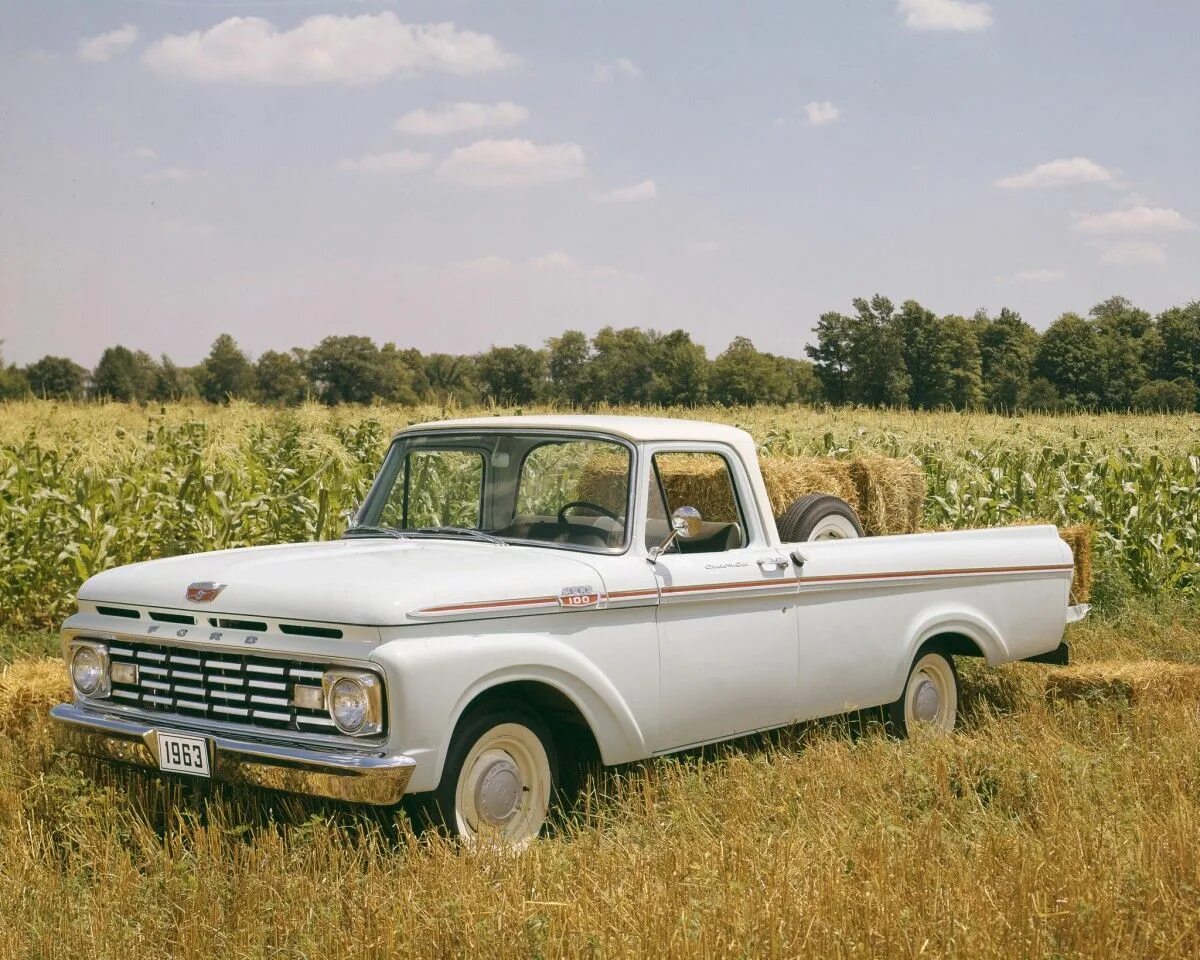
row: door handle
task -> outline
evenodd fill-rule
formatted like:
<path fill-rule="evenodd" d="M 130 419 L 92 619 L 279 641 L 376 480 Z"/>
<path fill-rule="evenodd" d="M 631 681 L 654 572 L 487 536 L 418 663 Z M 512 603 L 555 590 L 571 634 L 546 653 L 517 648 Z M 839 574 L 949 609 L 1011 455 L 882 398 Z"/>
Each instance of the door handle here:
<path fill-rule="evenodd" d="M 761 558 L 757 562 L 760 568 L 765 571 L 772 570 L 779 570 L 787 568 L 790 562 L 787 558 L 782 557 Z"/>

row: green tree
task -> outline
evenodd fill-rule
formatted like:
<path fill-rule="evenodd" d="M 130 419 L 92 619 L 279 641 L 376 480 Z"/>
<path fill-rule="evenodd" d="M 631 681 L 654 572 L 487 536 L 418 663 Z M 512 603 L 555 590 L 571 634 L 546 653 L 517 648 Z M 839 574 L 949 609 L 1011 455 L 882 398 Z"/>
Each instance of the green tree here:
<path fill-rule="evenodd" d="M 494 347 L 477 358 L 478 375 L 486 398 L 500 405 L 522 405 L 536 402 L 543 395 L 546 384 L 546 356 L 542 351 L 521 345 L 512 347 Z"/>
<path fill-rule="evenodd" d="M 178 401 L 198 396 L 198 392 L 193 374 L 189 369 L 177 365 L 164 353 L 155 370 L 154 383 L 151 393 L 152 398 L 158 401 Z"/>
<path fill-rule="evenodd" d="M 947 327 L 934 313 L 913 300 L 903 302 L 894 322 L 901 339 L 904 365 L 910 379 L 908 394 L 909 406 L 918 409 L 942 409 L 952 405 L 955 379 L 950 355 L 953 348 Z"/>
<path fill-rule="evenodd" d="M 686 331 L 679 329 L 664 335 L 654 336 L 651 331 L 653 368 L 649 399 L 655 404 L 694 406 L 705 402 L 708 390 L 709 364 L 704 346 L 694 342 Z"/>
<path fill-rule="evenodd" d="M 157 371 L 157 366 L 149 355 L 142 351 L 133 352 L 120 344 L 104 351 L 92 375 L 93 388 L 95 395 L 101 398 L 127 402 L 142 401 L 153 395 Z"/>
<path fill-rule="evenodd" d="M 425 357 L 425 377 L 428 383 L 431 397 L 434 401 L 444 406 L 454 401 L 461 405 L 468 405 L 477 401 L 479 396 L 476 382 L 474 361 L 470 356 L 435 353 Z"/>
<path fill-rule="evenodd" d="M 1172 380 L 1182 377 L 1200 386 L 1200 301 L 1193 301 L 1182 307 L 1174 307 L 1164 311 L 1158 316 L 1155 323 L 1157 352 L 1151 359 L 1153 374 L 1157 379 Z"/>
<path fill-rule="evenodd" d="M 759 352 L 749 338 L 739 336 L 713 361 L 710 376 L 710 398 L 716 402 L 727 406 L 750 405 L 757 403 L 785 403 L 794 396 L 795 386 L 786 370 L 772 354 Z"/>
<path fill-rule="evenodd" d="M 416 387 L 419 378 L 423 380 L 423 360 L 419 352 L 401 350 L 393 343 L 389 342 L 384 344 L 379 353 L 381 391 L 377 394 L 378 398 L 388 402 L 410 405 L 416 405 L 420 400 Z M 414 354 L 421 367 L 419 371 L 412 368 L 407 358 Z"/>
<path fill-rule="evenodd" d="M 654 341 L 658 334 L 632 327 L 620 329 L 604 326 L 592 340 L 592 358 L 588 366 L 588 399 L 592 402 L 643 404 L 653 402 L 654 356 Z"/>
<path fill-rule="evenodd" d="M 24 372 L 14 364 L 5 364 L 2 352 L 0 352 L 0 400 L 9 399 L 15 399 L 23 396 L 29 392 L 29 384 Z M 1 346 L 4 341 L 0 341 Z"/>
<path fill-rule="evenodd" d="M 849 399 L 854 402 L 872 406 L 889 406 L 902 407 L 907 404 L 911 381 L 905 364 L 903 335 L 896 322 L 894 306 L 888 298 L 877 294 L 869 301 L 857 297 L 853 302 L 856 313 L 851 342 L 850 384 Z"/>
<path fill-rule="evenodd" d="M 1077 314 L 1065 313 L 1050 325 L 1040 339 L 1035 357 L 1034 370 L 1052 385 L 1059 397 L 1069 405 L 1091 409 L 1100 404 L 1101 351 L 1092 326 Z"/>
<path fill-rule="evenodd" d="M 841 405 L 851 400 L 852 365 L 854 360 L 855 319 L 833 311 L 821 315 L 815 329 L 816 343 L 805 345 L 805 352 L 813 361 L 814 374 L 820 382 L 824 397 L 828 402 Z"/>
<path fill-rule="evenodd" d="M 1099 365 L 1096 390 L 1102 408 L 1126 411 L 1131 407 L 1135 393 L 1147 382 L 1149 370 L 1159 346 L 1159 335 L 1154 329 L 1150 314 L 1135 307 L 1125 297 L 1112 297 L 1093 307 L 1090 312 L 1099 359 Z"/>
<path fill-rule="evenodd" d="M 300 404 L 308 395 L 309 385 L 305 372 L 306 356 L 302 350 L 294 349 L 290 352 L 266 351 L 258 359 L 255 365 L 256 388 L 258 396 L 265 403 L 283 405 Z"/>
<path fill-rule="evenodd" d="M 1039 340 L 1037 332 L 1015 312 L 1005 307 L 995 319 L 990 318 L 982 311 L 976 314 L 975 322 L 979 330 L 979 343 L 984 404 L 991 410 L 1013 412 L 1020 408 L 1026 401 Z"/>
<path fill-rule="evenodd" d="M 408 403 L 416 401 L 411 386 L 411 374 L 394 344 L 386 344 L 382 350 L 367 336 L 328 336 L 307 355 L 309 375 L 315 393 L 321 401 L 328 404 L 349 403 L 369 403 L 375 400 Z"/>
<path fill-rule="evenodd" d="M 1132 404 L 1135 409 L 1145 412 L 1173 413 L 1190 412 L 1196 409 L 1200 392 L 1195 383 L 1183 376 L 1172 381 L 1160 380 L 1153 380 L 1140 387 L 1134 395 Z"/>
<path fill-rule="evenodd" d="M 84 394 L 86 369 L 68 358 L 47 355 L 26 368 L 25 373 L 30 389 L 36 396 L 53 399 L 80 399 Z"/>
<path fill-rule="evenodd" d="M 948 371 L 948 381 L 945 386 L 944 400 L 953 408 L 959 410 L 975 410 L 983 405 L 983 392 L 981 354 L 976 324 L 966 318 L 956 315 L 949 315 L 939 319 L 940 340 Z"/>
<path fill-rule="evenodd" d="M 256 376 L 254 367 L 231 335 L 223 333 L 215 339 L 208 355 L 198 369 L 198 388 L 201 396 L 210 403 L 226 403 L 232 398 L 249 398 L 253 396 L 256 386 Z"/>
<path fill-rule="evenodd" d="M 819 404 L 823 399 L 823 389 L 822 384 L 816 373 L 814 364 L 806 360 L 779 356 L 773 356 L 782 377 L 788 385 L 786 402 L 796 402 L 808 405 Z"/>
<path fill-rule="evenodd" d="M 590 367 L 592 352 L 588 339 L 583 332 L 576 330 L 566 330 L 561 336 L 549 338 L 546 342 L 547 367 L 550 384 L 549 389 L 553 399 L 576 406 L 583 406 L 591 396 Z"/>

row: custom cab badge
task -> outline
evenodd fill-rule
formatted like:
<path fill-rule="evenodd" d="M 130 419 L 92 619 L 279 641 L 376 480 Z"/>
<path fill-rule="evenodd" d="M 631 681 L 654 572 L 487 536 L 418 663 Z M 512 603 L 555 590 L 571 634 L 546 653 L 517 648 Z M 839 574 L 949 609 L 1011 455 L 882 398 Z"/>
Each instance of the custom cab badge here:
<path fill-rule="evenodd" d="M 564 587 L 558 598 L 559 606 L 566 608 L 584 608 L 596 606 L 600 600 L 600 594 L 590 585 Z"/>
<path fill-rule="evenodd" d="M 191 602 L 202 603 L 212 602 L 228 584 L 209 581 L 201 581 L 190 584 L 186 590 L 186 599 Z"/>

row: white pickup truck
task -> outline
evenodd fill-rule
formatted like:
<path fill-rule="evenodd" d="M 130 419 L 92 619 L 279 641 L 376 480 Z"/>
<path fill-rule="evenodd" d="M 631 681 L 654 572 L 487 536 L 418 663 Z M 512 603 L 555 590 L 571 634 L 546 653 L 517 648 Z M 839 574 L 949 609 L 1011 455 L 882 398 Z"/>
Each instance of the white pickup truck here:
<path fill-rule="evenodd" d="M 958 691 L 953 656 L 982 656 L 990 665 L 1029 658 L 1065 663 L 1064 625 L 1087 611 L 1070 605 L 1072 553 L 1051 525 L 860 538 L 854 513 L 834 497 L 809 497 L 778 524 L 771 513 L 752 438 L 738 428 L 701 422 L 633 417 L 541 416 L 469 419 L 416 425 L 398 434 L 365 501 L 342 540 L 228 550 L 132 564 L 91 577 L 79 590 L 78 612 L 63 626 L 63 648 L 76 696 L 51 711 L 67 748 L 167 771 L 373 804 L 392 804 L 413 793 L 458 836 L 522 843 L 540 832 L 556 789 L 583 757 L 618 764 L 855 709 L 885 705 L 889 723 L 900 735 L 918 724 L 954 728 Z M 680 496 L 697 475 L 706 477 L 705 516 Z"/>

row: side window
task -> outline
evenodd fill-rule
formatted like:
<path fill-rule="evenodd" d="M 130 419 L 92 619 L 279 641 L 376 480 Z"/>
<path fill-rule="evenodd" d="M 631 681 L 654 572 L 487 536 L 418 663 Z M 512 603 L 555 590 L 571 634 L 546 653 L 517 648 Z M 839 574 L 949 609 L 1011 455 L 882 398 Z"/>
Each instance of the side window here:
<path fill-rule="evenodd" d="M 404 483 L 397 483 L 380 519 L 386 525 L 410 529 L 438 526 L 479 527 L 484 471 L 483 455 L 474 451 L 442 449 L 410 451 L 405 467 Z"/>
<path fill-rule="evenodd" d="M 687 553 L 717 552 L 738 548 L 746 544 L 746 528 L 729 465 L 725 457 L 714 452 L 662 452 L 654 455 L 651 483 L 658 477 L 666 503 L 665 517 L 669 517 L 679 506 L 692 506 L 700 512 L 702 520 L 701 535 L 695 538 L 677 540 L 680 552 Z M 662 499 L 652 489 L 650 496 L 650 514 L 647 520 L 647 541 L 651 540 L 659 524 L 669 522 L 654 520 L 655 500 Z"/>

